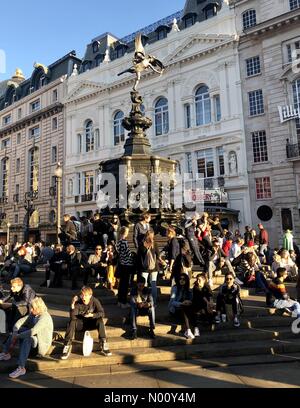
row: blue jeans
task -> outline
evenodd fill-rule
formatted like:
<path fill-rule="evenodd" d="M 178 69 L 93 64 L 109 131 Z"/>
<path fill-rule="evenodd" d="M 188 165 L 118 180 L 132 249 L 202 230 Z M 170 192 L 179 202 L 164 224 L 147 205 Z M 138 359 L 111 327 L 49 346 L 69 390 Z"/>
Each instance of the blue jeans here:
<path fill-rule="evenodd" d="M 21 264 L 17 263 L 13 272 L 12 275 L 11 279 L 14 279 L 20 275 L 20 271 L 21 272 L 25 274 L 28 274 L 32 272 L 33 268 L 33 266 L 26 264 Z"/>
<path fill-rule="evenodd" d="M 20 339 L 18 340 L 20 345 L 19 349 L 19 353 L 18 362 L 19 367 L 25 368 L 28 357 L 32 348 L 36 349 L 38 345 L 37 337 L 35 336 L 27 336 L 26 338 Z M 8 353 L 10 347 L 12 342 L 12 335 L 10 335 L 10 336 L 6 342 L 3 347 L 3 351 L 4 353 Z"/>
<path fill-rule="evenodd" d="M 268 287 L 268 283 L 264 276 L 262 272 L 258 271 L 256 273 L 255 279 L 257 288 L 261 289 L 268 293 L 269 291 Z"/>
<path fill-rule="evenodd" d="M 148 283 L 149 275 L 150 275 L 151 286 L 152 290 L 152 295 L 155 306 L 157 303 L 157 295 L 158 297 L 157 284 L 158 272 L 147 273 L 146 271 L 146 273 L 142 273 L 142 277 L 146 279 L 146 283 L 145 286 L 148 287 L 149 281 Z"/>
<path fill-rule="evenodd" d="M 154 330 L 155 328 L 155 311 L 154 307 L 139 309 L 135 303 L 132 302 L 130 303 L 131 307 L 131 316 L 130 314 L 132 326 L 132 330 L 135 331 L 137 330 L 137 321 L 136 323 L 137 316 L 148 316 L 149 318 L 150 325 L 150 329 Z"/>

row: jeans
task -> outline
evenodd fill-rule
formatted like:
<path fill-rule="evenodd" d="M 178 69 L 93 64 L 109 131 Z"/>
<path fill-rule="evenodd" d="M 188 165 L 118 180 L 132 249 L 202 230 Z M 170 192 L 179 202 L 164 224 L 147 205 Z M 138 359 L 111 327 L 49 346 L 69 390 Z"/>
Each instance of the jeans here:
<path fill-rule="evenodd" d="M 257 288 L 262 289 L 267 293 L 269 292 L 268 285 L 268 283 L 265 278 L 263 273 L 257 270 L 255 279 Z"/>
<path fill-rule="evenodd" d="M 212 261 L 210 261 L 208 271 L 209 279 L 213 279 L 213 271 L 214 273 L 217 269 L 217 268 L 216 264 Z M 228 268 L 229 272 L 233 274 L 234 278 L 236 276 L 235 272 L 233 268 L 229 259 L 225 259 L 224 261 L 227 268 Z"/>
<path fill-rule="evenodd" d="M 126 304 L 128 295 L 129 285 L 130 279 L 132 275 L 132 271 L 133 267 L 129 266 L 119 265 L 119 273 L 120 279 L 119 284 L 118 295 L 118 299 L 119 303 L 124 304 Z"/>
<path fill-rule="evenodd" d="M 155 306 L 157 303 L 157 295 L 158 297 L 157 288 L 157 284 L 158 272 L 150 272 L 152 273 L 145 272 L 147 273 L 142 273 L 142 277 L 145 278 L 146 282 L 145 286 L 148 287 L 148 283 L 149 275 L 150 275 L 151 286 L 152 290 L 152 295 Z"/>
<path fill-rule="evenodd" d="M 102 242 L 104 247 L 106 248 L 108 244 L 108 238 L 109 238 L 107 234 L 103 234 L 102 237 Z"/>
<path fill-rule="evenodd" d="M 217 300 L 216 310 L 222 314 L 226 314 L 226 305 L 231 305 L 232 307 L 232 311 L 234 316 L 237 316 L 239 313 L 239 301 L 238 297 L 233 297 L 232 301 L 231 303 L 227 303 L 222 295 L 218 295 Z"/>
<path fill-rule="evenodd" d="M 194 237 L 188 237 L 189 244 L 192 251 L 194 255 L 195 259 L 196 260 L 198 265 L 203 266 L 205 266 L 205 262 L 200 252 L 199 246 L 198 243 Z"/>
<path fill-rule="evenodd" d="M 38 343 L 37 337 L 28 335 L 27 337 L 18 340 L 19 342 L 19 352 L 18 363 L 19 367 L 25 368 L 26 362 L 29 356 L 30 352 L 32 348 L 37 349 Z M 13 336 L 11 334 L 10 336 L 6 342 L 3 347 L 3 351 L 4 353 L 8 353 L 11 345 Z"/>
<path fill-rule="evenodd" d="M 148 316 L 149 318 L 150 325 L 150 329 L 154 330 L 155 328 L 155 311 L 154 307 L 146 308 L 139 309 L 136 304 L 137 303 L 131 302 L 131 314 L 130 314 L 132 326 L 132 330 L 135 331 L 137 330 L 137 321 L 136 323 L 137 316 Z"/>
<path fill-rule="evenodd" d="M 72 317 L 67 328 L 65 339 L 65 343 L 71 342 L 75 339 L 76 332 L 83 332 L 87 331 L 96 330 L 98 331 L 99 340 L 106 341 L 106 335 L 105 326 L 102 318 L 96 319 L 91 319 L 83 317 L 79 318 L 75 316 L 73 317 Z"/>
<path fill-rule="evenodd" d="M 286 308 L 293 312 L 296 312 L 297 314 L 297 318 L 299 318 L 300 316 L 300 303 L 290 299 L 291 300 L 280 300 L 278 299 L 274 301 L 274 307 L 277 309 L 284 309 Z"/>
<path fill-rule="evenodd" d="M 20 275 L 20 271 L 21 272 L 25 274 L 28 274 L 32 272 L 33 270 L 33 266 L 26 264 L 18 264 L 18 262 L 15 266 L 15 268 L 11 275 L 11 278 L 9 279 L 14 279 L 18 277 Z"/>

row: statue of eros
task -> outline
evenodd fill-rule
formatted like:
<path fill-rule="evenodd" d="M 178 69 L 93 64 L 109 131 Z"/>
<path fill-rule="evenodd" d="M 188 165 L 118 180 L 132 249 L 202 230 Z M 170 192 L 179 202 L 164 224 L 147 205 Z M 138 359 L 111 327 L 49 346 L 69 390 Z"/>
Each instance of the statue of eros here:
<path fill-rule="evenodd" d="M 136 78 L 135 83 L 133 89 L 133 91 L 137 92 L 137 87 L 141 79 L 141 74 L 150 68 L 155 72 L 162 75 L 165 69 L 165 68 L 162 62 L 153 56 L 145 54 L 145 50 L 142 43 L 142 35 L 138 34 L 135 40 L 135 52 L 133 62 L 133 66 L 117 75 L 120 76 L 126 73 L 136 73 Z"/>

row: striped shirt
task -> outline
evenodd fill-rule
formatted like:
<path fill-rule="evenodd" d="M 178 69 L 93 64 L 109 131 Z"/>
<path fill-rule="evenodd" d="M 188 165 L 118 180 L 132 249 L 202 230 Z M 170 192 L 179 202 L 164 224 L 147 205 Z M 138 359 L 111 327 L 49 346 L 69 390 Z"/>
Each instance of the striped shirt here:
<path fill-rule="evenodd" d="M 132 253 L 131 252 L 128 245 L 128 241 L 123 239 L 117 243 L 117 250 L 119 257 L 119 261 L 121 265 L 128 266 L 132 266 L 134 265 Z"/>

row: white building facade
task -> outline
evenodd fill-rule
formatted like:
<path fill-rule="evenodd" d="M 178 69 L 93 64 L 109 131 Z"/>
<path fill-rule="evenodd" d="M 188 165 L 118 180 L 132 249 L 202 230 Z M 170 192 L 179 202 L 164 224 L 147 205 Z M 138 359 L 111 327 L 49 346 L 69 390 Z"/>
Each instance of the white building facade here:
<path fill-rule="evenodd" d="M 152 35 L 144 36 L 146 54 L 154 55 L 164 63 L 166 70 L 163 76 L 148 72 L 142 79 L 139 90 L 144 99 L 145 115 L 153 119 L 153 126 L 148 132 L 154 154 L 170 158 L 179 161 L 182 173 L 190 173 L 195 181 L 198 173 L 205 175 L 205 186 L 210 190 L 221 191 L 220 203 L 212 202 L 212 206 L 225 208 L 224 217 L 228 211 L 229 227 L 242 228 L 251 222 L 242 98 L 238 48 L 239 40 L 236 32 L 235 14 L 225 1 L 217 7 L 216 3 L 202 2 L 204 17 L 197 21 L 197 2 L 187 1 L 184 11 L 179 15 L 178 24 L 169 21 L 156 25 L 157 41 L 151 41 Z M 118 77 L 119 73 L 132 65 L 133 49 L 129 42 L 118 40 L 109 33 L 91 42 L 79 73 L 75 69 L 67 84 L 68 88 L 65 104 L 66 126 L 65 166 L 64 170 L 65 184 L 65 212 L 78 216 L 87 215 L 96 211 L 97 178 L 100 161 L 121 157 L 126 134 L 122 126 L 122 118 L 127 116 L 131 108 L 130 93 L 134 79 L 130 74 Z M 87 55 L 96 54 L 104 40 L 108 51 L 94 58 L 96 67 Z"/>
<path fill-rule="evenodd" d="M 249 180 L 249 188 L 251 195 L 251 205 L 252 219 L 254 224 L 262 222 L 270 233 L 271 245 L 276 247 L 282 245 L 282 237 L 286 229 L 293 230 L 295 239 L 299 240 L 300 232 L 300 77 L 300 0 L 232 0 L 231 4 L 236 15 L 237 28 L 240 39 L 239 51 L 242 83 Z"/>

